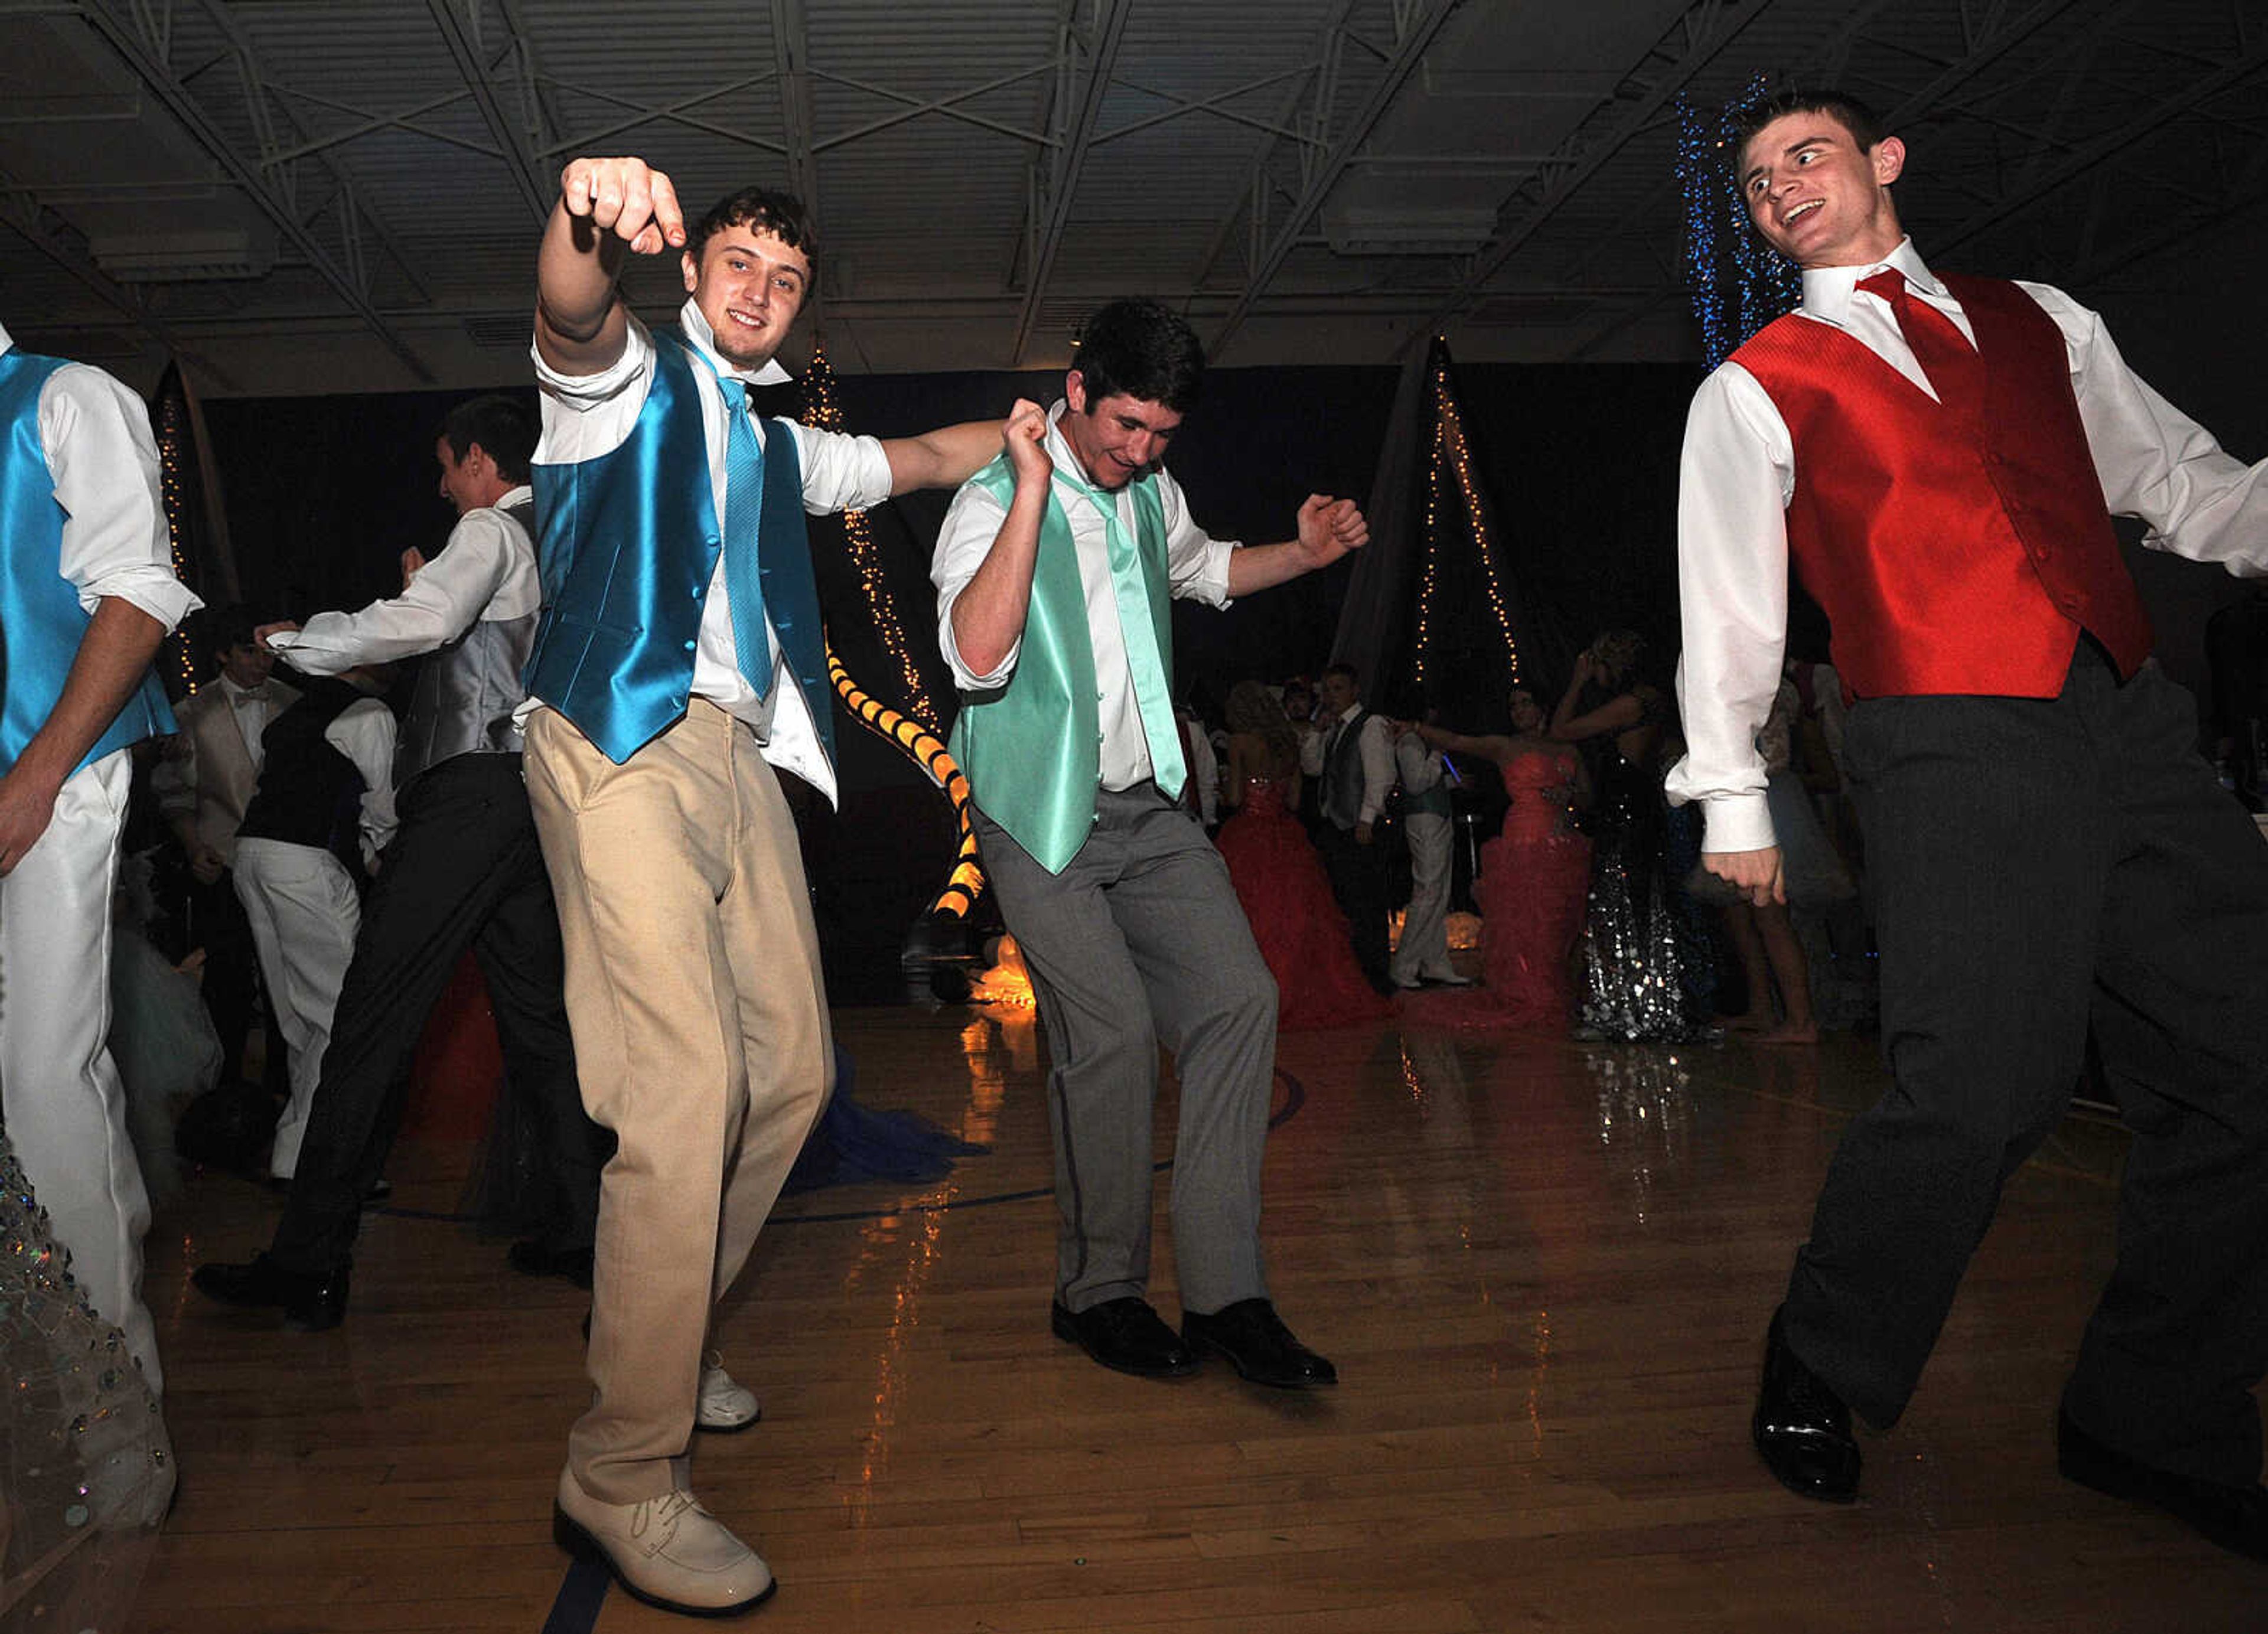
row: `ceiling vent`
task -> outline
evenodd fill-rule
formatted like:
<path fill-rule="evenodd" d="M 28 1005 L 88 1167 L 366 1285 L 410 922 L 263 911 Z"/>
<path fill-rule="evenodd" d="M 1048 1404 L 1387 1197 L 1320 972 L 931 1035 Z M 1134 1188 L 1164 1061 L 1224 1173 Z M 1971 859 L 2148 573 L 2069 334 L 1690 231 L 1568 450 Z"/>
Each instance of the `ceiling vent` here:
<path fill-rule="evenodd" d="M 198 230 L 146 230 L 90 235 L 87 251 L 103 272 L 122 283 L 141 283 L 257 279 L 267 276 L 274 268 L 276 248 L 275 230 L 263 224 L 254 227 L 224 226 Z"/>

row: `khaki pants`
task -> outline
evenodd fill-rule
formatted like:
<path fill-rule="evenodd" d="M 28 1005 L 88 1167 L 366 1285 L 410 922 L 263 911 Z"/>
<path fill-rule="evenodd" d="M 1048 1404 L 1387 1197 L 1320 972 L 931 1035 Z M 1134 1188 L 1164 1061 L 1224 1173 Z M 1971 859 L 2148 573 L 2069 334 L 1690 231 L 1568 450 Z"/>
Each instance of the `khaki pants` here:
<path fill-rule="evenodd" d="M 553 710 L 539 710 L 527 723 L 526 783 L 559 909 L 565 960 L 565 997 L 585 1107 L 620 1143 L 603 1175 L 596 1238 L 593 1321 L 586 1362 L 596 1398 L 570 1434 L 569 1467 L 586 1492 L 601 1502 L 630 1505 L 686 1486 L 701 1358 L 712 1306 L 738 1275 L 831 1087 L 831 1048 L 817 944 L 793 821 L 774 774 L 749 732 L 723 710 L 696 697 L 687 717 L 617 767 Z"/>

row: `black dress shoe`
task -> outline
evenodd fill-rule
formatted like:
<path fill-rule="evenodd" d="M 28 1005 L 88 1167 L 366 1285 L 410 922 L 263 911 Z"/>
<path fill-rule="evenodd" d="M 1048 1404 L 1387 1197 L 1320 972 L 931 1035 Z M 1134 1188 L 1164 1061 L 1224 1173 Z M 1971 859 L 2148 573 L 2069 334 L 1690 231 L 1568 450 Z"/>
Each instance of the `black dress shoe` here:
<path fill-rule="evenodd" d="M 2155 1508 L 2184 1522 L 2216 1545 L 2255 1560 L 2268 1561 L 2268 1487 L 2229 1485 L 2154 1468 L 2120 1453 L 2095 1439 L 2059 1410 L 2058 1424 L 2058 1468 L 2065 1477 L 2115 1498 Z"/>
<path fill-rule="evenodd" d="M 1108 1300 L 1074 1314 L 1058 1300 L 1051 1305 L 1051 1328 L 1057 1337 L 1078 1344 L 1090 1358 L 1107 1368 L 1144 1378 L 1175 1378 L 1196 1373 L 1199 1359 L 1143 1299 L 1130 1295 Z"/>
<path fill-rule="evenodd" d="M 1783 1485 L 1799 1495 L 1827 1502 L 1851 1503 L 1855 1499 L 1862 1460 L 1852 1430 L 1849 1409 L 1828 1385 L 1795 1356 L 1784 1339 L 1782 1310 L 1775 1312 L 1769 1328 L 1762 1383 L 1752 1421 L 1753 1441 L 1770 1470 Z"/>
<path fill-rule="evenodd" d="M 1334 1365 L 1300 1343 L 1281 1321 L 1270 1300 L 1260 1297 L 1235 1302 L 1211 1314 L 1184 1311 L 1183 1336 L 1192 1350 L 1200 1354 L 1208 1351 L 1219 1354 L 1248 1381 L 1281 1388 L 1308 1388 L 1336 1384 Z"/>
<path fill-rule="evenodd" d="M 349 1269 L 344 1263 L 322 1275 L 295 1272 L 280 1266 L 264 1252 L 250 1262 L 214 1262 L 201 1266 L 192 1275 L 192 1284 L 208 1297 L 223 1303 L 247 1308 L 281 1308 L 285 1329 L 305 1332 L 325 1331 L 338 1327 L 343 1320 L 349 1292 Z"/>
<path fill-rule="evenodd" d="M 593 1281 L 594 1252 L 591 1247 L 571 1248 L 555 1247 L 537 1238 L 514 1241 L 508 1251 L 508 1262 L 514 1270 L 531 1277 L 558 1276 L 581 1290 L 590 1291 Z"/>

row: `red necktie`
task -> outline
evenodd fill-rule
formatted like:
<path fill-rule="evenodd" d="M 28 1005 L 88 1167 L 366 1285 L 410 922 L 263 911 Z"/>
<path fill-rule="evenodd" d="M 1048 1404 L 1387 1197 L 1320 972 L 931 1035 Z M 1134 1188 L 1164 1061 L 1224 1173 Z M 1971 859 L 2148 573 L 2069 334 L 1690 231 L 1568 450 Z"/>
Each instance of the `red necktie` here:
<path fill-rule="evenodd" d="M 1942 406 L 1971 420 L 1981 409 L 1983 396 L 1983 367 L 1978 353 L 1948 317 L 1929 304 L 1914 298 L 1904 273 L 1890 268 L 1860 281 L 1856 287 L 1876 296 L 1890 305 L 1902 334 Z"/>

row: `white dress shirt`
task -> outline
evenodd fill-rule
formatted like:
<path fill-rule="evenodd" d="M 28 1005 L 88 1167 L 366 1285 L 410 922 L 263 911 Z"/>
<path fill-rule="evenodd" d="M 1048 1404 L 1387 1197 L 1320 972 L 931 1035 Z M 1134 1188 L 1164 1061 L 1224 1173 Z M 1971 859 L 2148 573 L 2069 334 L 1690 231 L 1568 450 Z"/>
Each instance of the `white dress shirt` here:
<path fill-rule="evenodd" d="M 1760 382 L 1737 363 L 1727 361 L 1702 383 L 1690 411 L 1681 465 L 1679 548 L 1683 643 L 1677 681 L 1688 750 L 1665 779 L 1670 801 L 1703 803 L 1709 851 L 1761 850 L 1775 843 L 1764 795 L 1767 774 L 1755 743 L 1780 685 L 1786 624 L 1786 508 L 1794 489 L 1794 453 L 1787 428 Z M 2128 369 L 2097 316 L 2051 286 L 2020 283 L 2063 334 L 2073 390 L 2108 510 L 2140 518 L 2149 527 L 2143 543 L 2249 576 L 2268 573 L 2268 460 L 2249 467 L 2225 453 L 2210 434 L 2162 399 Z M 1886 266 L 1904 274 L 1915 296 L 1945 314 L 1974 342 L 1967 316 L 1905 239 L 1885 261 L 1804 272 L 1800 316 L 1844 329 L 1925 392 L 1931 389 L 1886 300 L 1855 286 Z"/>
<path fill-rule="evenodd" d="M 511 621 L 534 613 L 541 607 L 541 593 L 534 551 L 527 535 L 501 513 L 504 507 L 525 502 L 531 489 L 521 484 L 501 497 L 496 508 L 478 508 L 462 514 L 441 552 L 420 568 L 401 596 L 372 603 L 357 613 L 326 612 L 309 618 L 300 630 L 271 636 L 269 645 L 304 673 L 330 676 L 362 664 L 387 662 L 431 652 L 458 638 L 478 622 Z"/>
<path fill-rule="evenodd" d="M 1102 787 L 1116 791 L 1131 787 L 1152 777 L 1152 762 L 1132 683 L 1108 562 L 1107 522 L 1092 501 L 1062 477 L 1061 472 L 1086 473 L 1059 428 L 1065 404 L 1059 399 L 1050 411 L 1046 448 L 1057 468 L 1052 497 L 1064 511 L 1076 550 L 1096 674 Z M 974 481 L 962 486 L 947 511 L 933 558 L 932 578 L 939 591 L 939 646 L 961 690 L 983 693 L 1005 687 L 1020 655 L 1020 633 L 996 669 L 979 674 L 962 659 L 953 633 L 952 612 L 959 595 L 983 563 L 1006 517 L 1006 508 Z M 1160 467 L 1154 475 L 1166 534 L 1167 568 L 1171 595 L 1226 607 L 1228 566 L 1234 542 L 1212 539 L 1192 521 L 1177 483 Z M 1131 485 L 1114 496 L 1119 519 L 1130 539 L 1137 531 Z"/>
<path fill-rule="evenodd" d="M 364 864 L 372 865 L 397 828 L 392 779 L 398 725 L 390 709 L 379 698 L 364 698 L 348 705 L 325 727 L 325 740 L 353 763 L 365 784 L 360 799 L 358 823 Z"/>
<path fill-rule="evenodd" d="M 90 615 L 106 597 L 127 600 L 171 630 L 202 603 L 173 572 L 170 527 L 162 503 L 158 455 L 145 405 L 130 389 L 100 369 L 73 363 L 54 372 L 42 385 L 38 408 L 39 433 L 58 502 L 66 513 L 61 541 L 61 570 Z M 13 349 L 11 336 L 0 326 L 0 354 Z"/>
<path fill-rule="evenodd" d="M 273 681 L 264 684 L 256 691 L 243 688 L 224 673 L 217 678 L 222 696 L 226 700 L 233 721 L 245 747 L 255 779 L 264 762 L 264 731 L 276 711 L 270 710 Z"/>
<path fill-rule="evenodd" d="M 741 674 L 732 626 L 725 554 L 721 551 L 710 583 L 698 635 L 691 689 L 751 725 L 770 762 L 795 774 L 835 803 L 837 785 L 807 705 L 767 617 L 774 683 L 761 701 Z M 622 357 L 603 372 L 582 376 L 560 373 L 533 351 L 541 397 L 542 437 L 535 457 L 539 464 L 576 463 L 600 457 L 622 445 L 642 411 L 654 368 L 654 342 L 644 325 L 631 314 Z M 878 438 L 822 431 L 787 421 L 797 445 L 806 512 L 814 515 L 870 507 L 889 497 L 893 487 L 887 459 Z M 714 504 L 720 519 L 725 512 L 729 423 L 721 394 L 705 369 L 692 370 L 703 416 Z M 733 366 L 716 351 L 709 325 L 689 296 L 679 314 L 682 331 L 718 373 L 754 385 L 775 385 L 791 378 L 775 361 L 754 372 Z M 517 718 L 524 718 L 542 699 L 532 696 Z M 765 435 L 764 422 L 755 421 L 760 445 Z"/>
<path fill-rule="evenodd" d="M 1393 740 L 1393 755 L 1399 780 L 1407 796 L 1419 796 L 1432 791 L 1444 781 L 1444 758 L 1440 751 L 1427 745 L 1414 730 Z"/>
<path fill-rule="evenodd" d="M 1359 725 L 1357 748 L 1363 771 L 1362 790 L 1356 827 L 1376 822 L 1398 775 L 1393 742 L 1386 718 L 1372 710 Z M 1325 776 L 1331 754 L 1336 751 L 1342 727 L 1365 707 L 1358 700 L 1324 730 L 1304 736 L 1301 744 L 1302 772 L 1312 779 Z"/>

